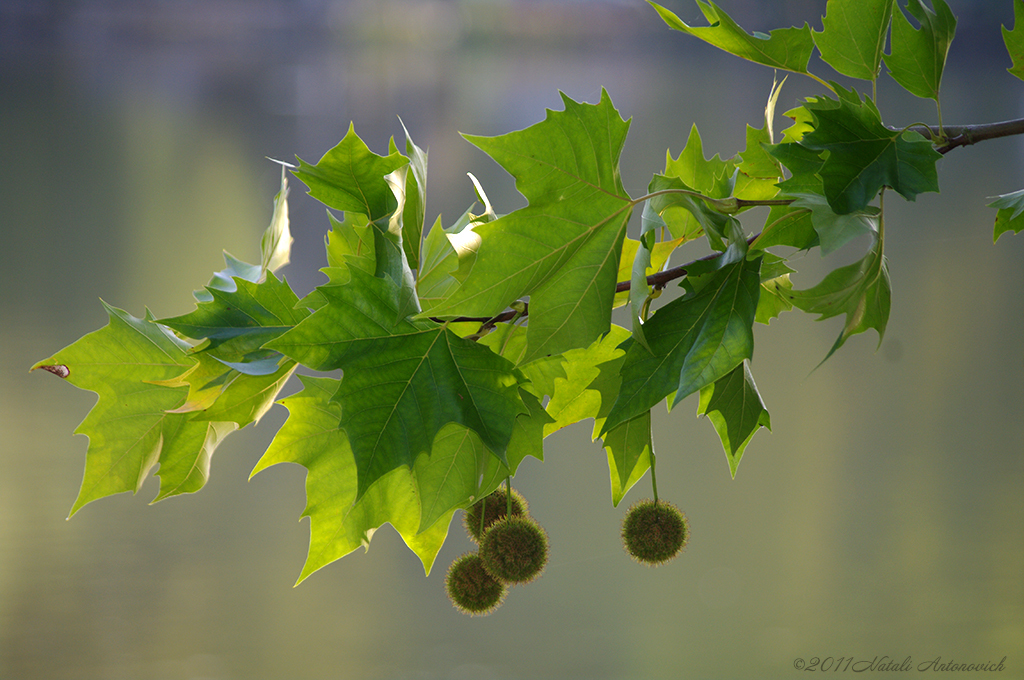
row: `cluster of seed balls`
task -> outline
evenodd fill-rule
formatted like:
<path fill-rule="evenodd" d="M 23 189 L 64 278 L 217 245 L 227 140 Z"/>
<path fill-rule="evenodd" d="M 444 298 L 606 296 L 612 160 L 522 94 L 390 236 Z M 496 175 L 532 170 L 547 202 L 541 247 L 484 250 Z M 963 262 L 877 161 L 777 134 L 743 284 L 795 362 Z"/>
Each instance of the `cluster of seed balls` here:
<path fill-rule="evenodd" d="M 508 514 L 509 498 L 505 489 L 500 488 L 469 508 L 465 514 L 464 523 L 470 538 L 479 544 L 479 551 L 465 554 L 455 560 L 450 567 L 446 579 L 446 590 L 455 607 L 464 613 L 471 615 L 487 615 L 499 607 L 507 593 L 509 586 L 528 583 L 540 576 L 548 560 L 548 542 L 546 534 L 536 521 L 527 514 L 527 502 L 516 490 L 511 491 L 511 514 Z"/>
<path fill-rule="evenodd" d="M 519 493 L 512 489 L 511 512 L 508 516 L 509 499 L 505 490 L 500 488 L 469 508 L 464 517 L 464 523 L 470 538 L 479 544 L 479 551 L 464 554 L 453 562 L 446 577 L 446 591 L 456 608 L 469 615 L 487 615 L 499 607 L 503 601 L 510 585 L 528 583 L 541 575 L 548 558 L 548 543 L 546 533 L 527 513 L 527 503 Z M 674 504 L 647 499 L 634 504 L 627 512 L 622 525 L 622 540 L 627 552 L 638 562 L 652 566 L 658 566 L 676 557 L 688 543 L 690 532 L 686 517 Z"/>

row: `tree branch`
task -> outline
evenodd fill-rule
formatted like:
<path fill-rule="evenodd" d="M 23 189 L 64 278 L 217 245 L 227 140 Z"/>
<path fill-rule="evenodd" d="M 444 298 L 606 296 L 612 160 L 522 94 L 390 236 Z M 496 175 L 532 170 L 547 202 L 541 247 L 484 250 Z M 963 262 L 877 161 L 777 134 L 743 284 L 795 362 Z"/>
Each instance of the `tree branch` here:
<path fill-rule="evenodd" d="M 943 155 L 956 148 L 975 144 L 982 141 L 1021 134 L 1024 134 L 1024 118 L 1001 122 L 969 125 L 946 125 L 940 130 L 939 126 L 921 125 L 913 125 L 908 128 L 934 141 L 944 142 L 935 149 Z M 671 281 L 687 275 L 687 268 L 698 262 L 710 260 L 721 255 L 718 251 L 679 266 L 647 276 L 648 285 L 661 289 Z M 520 314 L 515 310 L 507 310 L 492 318 L 480 317 L 460 317 L 450 320 L 456 322 L 477 322 L 483 324 L 481 330 L 493 327 L 496 323 L 510 321 L 516 318 L 529 316 L 528 303 L 524 303 L 526 309 Z M 631 286 L 630 281 L 623 281 L 616 284 L 616 293 L 629 290 Z M 748 245 L 761 234 L 759 232 L 747 240 Z M 767 201 L 750 202 L 759 205 L 769 205 Z M 445 323 L 442 319 L 431 317 L 434 322 Z M 792 199 L 787 199 L 778 203 L 789 203 Z"/>
<path fill-rule="evenodd" d="M 981 141 L 1015 135 L 1024 134 L 1024 118 L 1000 122 L 971 125 L 945 125 L 940 132 L 939 126 L 914 125 L 907 128 L 925 136 L 932 140 L 945 141 L 936 150 L 943 155 L 955 148 L 971 145 Z"/>

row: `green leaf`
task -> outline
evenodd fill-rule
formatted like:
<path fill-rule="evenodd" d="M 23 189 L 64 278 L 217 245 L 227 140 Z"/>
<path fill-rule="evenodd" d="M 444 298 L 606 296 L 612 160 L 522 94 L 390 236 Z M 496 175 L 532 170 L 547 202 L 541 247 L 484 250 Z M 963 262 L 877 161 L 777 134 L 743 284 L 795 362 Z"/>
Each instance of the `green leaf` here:
<path fill-rule="evenodd" d="M 355 133 L 354 126 L 350 125 L 349 131 L 339 144 L 327 152 L 315 166 L 299 159 L 299 168 L 293 173 L 309 187 L 309 194 L 334 209 L 362 214 L 374 228 L 376 264 L 375 275 L 380 276 L 387 275 L 399 285 L 399 309 L 405 314 L 419 311 L 415 293 L 415 281 L 403 246 L 403 213 L 407 200 L 409 159 L 394 151 L 385 158 L 373 153 Z"/>
<path fill-rule="evenodd" d="M 406 197 L 402 215 L 402 241 L 407 260 L 411 268 L 419 269 L 420 245 L 425 224 L 425 207 L 428 153 L 414 143 L 403 123 L 402 123 L 406 138 L 406 153 L 409 159 L 410 172 L 406 177 Z M 393 139 L 390 146 L 394 146 Z"/>
<path fill-rule="evenodd" d="M 327 285 L 318 287 L 317 291 L 323 302 L 321 307 L 293 328 L 267 344 L 265 348 L 279 352 L 314 370 L 327 371 L 341 367 L 345 358 L 353 352 L 371 351 L 363 340 L 417 332 L 437 325 L 428 321 L 412 322 L 400 315 L 398 308 L 398 286 L 389 278 L 375 277 L 357 268 L 349 270 L 350 282 L 345 285 Z"/>
<path fill-rule="evenodd" d="M 290 232 L 290 227 L 287 198 L 289 191 L 287 180 L 286 168 L 282 164 L 281 173 L 281 187 L 274 199 L 274 208 L 271 222 L 261 238 L 261 274 L 259 281 L 269 272 L 275 272 L 280 268 L 288 264 L 290 260 L 291 246 L 293 242 Z"/>
<path fill-rule="evenodd" d="M 196 421 L 191 414 L 174 413 L 187 396 L 185 390 L 160 386 L 159 382 L 177 377 L 197 362 L 188 354 L 189 346 L 174 337 L 167 328 L 156 323 L 148 311 L 144 320 L 103 303 L 109 317 L 108 325 L 83 337 L 51 357 L 36 364 L 32 369 L 43 368 L 63 377 L 78 388 L 96 392 L 99 400 L 75 431 L 90 439 L 81 491 L 71 510 L 71 516 L 92 500 L 127 491 L 136 493 L 152 470 L 159 464 L 160 489 L 155 501 L 178 494 L 195 492 L 204 486 L 208 477 L 212 455 L 219 442 L 236 427 L 234 423 Z"/>
<path fill-rule="evenodd" d="M 657 194 L 648 200 L 649 212 L 656 215 L 666 222 L 675 237 L 689 240 L 699 235 L 702 229 L 715 250 L 725 250 L 723 239 L 739 228 L 739 221 L 730 215 L 719 212 L 700 196 L 706 195 L 693 189 L 678 178 L 655 175 L 648 187 L 649 194 Z M 684 212 L 689 222 L 683 222 L 685 231 L 681 234 L 677 232 L 678 226 L 681 222 L 680 217 Z"/>
<path fill-rule="evenodd" d="M 233 291 L 207 287 L 210 300 L 198 303 L 196 310 L 185 315 L 158 320 L 163 324 L 190 338 L 209 341 L 202 349 L 212 352 L 219 359 L 241 362 L 250 354 L 259 350 L 267 343 L 293 328 L 310 314 L 307 310 L 297 307 L 299 300 L 286 281 L 278 280 L 274 274 L 268 271 L 266 281 L 255 283 L 238 277 L 233 280 Z"/>
<path fill-rule="evenodd" d="M 197 363 L 176 378 L 152 383 L 168 387 L 189 387 L 189 392 L 185 403 L 168 413 L 192 413 L 194 421 L 215 421 L 232 422 L 242 427 L 259 420 L 273 404 L 278 394 L 297 367 L 295 361 L 285 360 L 278 366 L 279 354 L 267 360 L 237 364 L 227 364 L 207 352 L 196 353 Z M 260 367 L 255 370 L 251 369 L 255 365 Z"/>
<path fill-rule="evenodd" d="M 524 398 L 530 413 L 518 418 L 508 446 L 509 468 L 496 459 L 473 431 L 450 422 L 438 432 L 430 453 L 418 456 L 413 466 L 396 468 L 382 477 L 362 495 L 357 497 L 357 468 L 347 435 L 340 425 L 342 409 L 332 398 L 339 388 L 339 381 L 331 378 L 300 376 L 304 390 L 281 401 L 291 413 L 252 473 L 252 477 L 272 465 L 291 461 L 308 469 L 306 483 L 307 503 L 303 516 L 309 516 L 311 533 L 308 557 L 299 578 L 300 582 L 322 567 L 361 547 L 368 548 L 373 533 L 385 523 L 390 523 L 421 561 L 427 574 L 445 538 L 455 510 L 466 507 L 495 489 L 508 475 L 513 474 L 526 455 L 542 458 L 541 435 L 547 417 L 536 398 Z"/>
<path fill-rule="evenodd" d="M 987 206 L 998 209 L 994 231 L 994 243 L 1004 233 L 1010 231 L 1020 233 L 1024 228 L 1024 189 L 997 197 Z"/>
<path fill-rule="evenodd" d="M 418 455 L 429 450 L 438 431 L 449 422 L 459 423 L 474 430 L 494 456 L 504 461 L 516 418 L 527 410 L 517 388 L 525 380 L 509 362 L 473 341 L 460 338 L 443 327 L 415 333 L 357 341 L 363 347 L 344 358 L 341 363 L 345 376 L 335 398 L 342 406 L 342 426 L 347 431 L 357 463 L 359 497 L 378 479 L 395 468 L 412 465 Z"/>
<path fill-rule="evenodd" d="M 858 262 L 833 270 L 817 285 L 809 289 L 790 291 L 789 296 L 794 305 L 805 312 L 819 314 L 819 321 L 842 314 L 846 315 L 844 326 L 838 338 L 822 362 L 828 359 L 852 335 L 873 328 L 878 332 L 880 345 L 890 312 L 891 286 L 886 261 L 883 252 L 883 242 L 880 235 L 871 250 Z"/>
<path fill-rule="evenodd" d="M 615 109 L 605 91 L 597 105 L 580 104 L 563 95 L 564 112 L 549 111 L 545 121 L 518 132 L 491 138 L 466 136 L 468 140 L 490 155 L 515 177 L 518 190 L 529 200 L 529 206 L 472 229 L 481 240 L 470 273 L 450 298 L 431 309 L 429 315 L 450 318 L 461 316 L 494 316 L 523 296 L 529 295 L 531 316 L 525 361 L 589 344 L 609 328 L 621 247 L 633 203 L 622 186 L 618 163 L 628 126 Z"/>
<path fill-rule="evenodd" d="M 880 69 L 886 37 L 892 15 L 893 0 L 828 0 L 826 14 L 822 20 L 823 32 L 812 31 L 813 39 L 821 54 L 822 59 L 841 74 L 874 82 Z"/>
<path fill-rule="evenodd" d="M 755 385 L 749 366 L 749 361 L 745 360 L 728 374 L 701 389 L 697 415 L 707 415 L 718 433 L 729 462 L 731 476 L 735 478 L 744 450 L 758 429 L 764 427 L 771 431 L 770 416 Z"/>
<path fill-rule="evenodd" d="M 309 194 L 329 207 L 343 211 L 352 211 L 366 216 L 371 223 L 382 223 L 386 229 L 387 222 L 399 207 L 395 196 L 384 177 L 409 163 L 409 159 L 395 151 L 384 157 L 374 154 L 357 135 L 354 130 L 354 125 L 350 125 L 347 135 L 313 166 L 299 158 L 299 167 L 293 174 L 309 187 Z"/>
<path fill-rule="evenodd" d="M 1014 27 L 1011 31 L 1004 26 L 1001 27 L 1004 42 L 1012 62 L 1012 67 L 1006 70 L 1020 79 L 1024 80 L 1024 0 L 1014 0 Z"/>
<path fill-rule="evenodd" d="M 789 298 L 789 294 L 792 289 L 792 283 L 789 275 L 795 271 L 786 265 L 786 260 L 771 253 L 764 253 L 760 274 L 760 282 L 761 288 L 755 318 L 756 322 L 768 325 L 771 319 L 777 317 L 783 312 L 791 310 L 793 305 Z"/>
<path fill-rule="evenodd" d="M 861 211 L 876 196 L 883 186 L 890 186 L 907 199 L 914 200 L 918 194 L 927 191 L 939 192 L 935 163 L 942 157 L 923 136 L 911 131 L 892 131 L 882 125 L 879 112 L 869 97 L 861 101 L 857 92 L 836 86 L 839 102 L 825 97 L 809 100 L 806 106 L 815 116 L 815 130 L 805 135 L 799 145 L 816 152 L 829 151 L 820 169 L 825 195 L 833 211 L 839 215 Z"/>
<path fill-rule="evenodd" d="M 670 28 L 689 34 L 734 55 L 766 66 L 808 75 L 807 68 L 814 45 L 809 26 L 805 23 L 800 29 L 795 27 L 772 30 L 768 36 L 761 34 L 748 34 L 727 14 L 713 2 L 696 1 L 710 25 L 706 27 L 691 27 L 670 11 L 648 0 Z"/>
<path fill-rule="evenodd" d="M 373 228 L 364 215 L 357 213 L 346 213 L 344 221 L 339 221 L 328 211 L 328 217 L 331 227 L 326 239 L 326 255 L 328 266 L 322 269 L 331 283 L 344 284 L 350 280 L 349 269 L 354 267 L 372 275 L 376 272 L 376 248 Z"/>
<path fill-rule="evenodd" d="M 812 225 L 818 237 L 822 257 L 830 254 L 857 237 L 877 232 L 880 212 L 877 208 L 868 207 L 863 210 L 842 215 L 836 214 L 828 204 L 825 197 L 820 194 L 807 194 L 793 193 L 792 196 L 797 199 L 791 206 L 795 209 L 805 209 L 810 211 Z"/>
<path fill-rule="evenodd" d="M 770 154 L 771 137 L 767 124 L 758 130 L 748 125 L 746 132 L 746 146 L 744 151 L 739 154 L 741 161 L 738 165 L 733 193 L 737 198 L 748 200 L 768 200 L 776 197 L 779 192 L 777 184 L 784 174 L 780 162 Z"/>
<path fill-rule="evenodd" d="M 430 454 L 419 454 L 412 469 L 421 501 L 421 520 L 420 531 L 424 531 L 455 509 L 465 508 L 495 490 L 506 478 L 515 474 L 520 463 L 528 455 L 543 461 L 543 428 L 551 420 L 538 399 L 528 392 L 520 391 L 529 413 L 517 417 L 507 451 L 507 465 L 494 456 L 476 433 L 471 429 L 452 423 L 443 427 L 435 438 Z"/>
<path fill-rule="evenodd" d="M 630 331 L 613 323 L 608 333 L 587 348 L 570 350 L 563 354 L 560 362 L 561 375 L 555 375 L 552 382 L 551 397 L 545 409 L 555 419 L 545 427 L 545 436 L 574 423 L 590 418 L 595 418 L 594 438 L 598 437 L 598 424 L 610 410 L 620 385 L 619 369 L 626 352 L 620 346 L 630 338 Z M 523 371 L 529 370 L 529 364 Z"/>
<path fill-rule="evenodd" d="M 602 433 L 648 410 L 663 399 L 674 393 L 670 406 L 728 373 L 743 360 L 753 356 L 753 327 L 760 289 L 759 271 L 761 258 L 750 260 L 730 258 L 728 252 L 720 259 L 722 266 L 717 271 L 703 276 L 700 289 L 657 310 L 644 326 L 651 352 L 634 343 L 628 347 L 621 372 L 622 382 L 617 398 L 602 428 Z"/>
<path fill-rule="evenodd" d="M 252 476 L 277 463 L 289 462 L 301 465 L 308 470 L 306 481 L 307 504 L 302 516 L 310 517 L 310 540 L 308 556 L 298 580 L 302 581 L 317 570 L 362 546 L 367 548 L 374 531 L 385 523 L 390 523 L 422 562 L 427 574 L 446 537 L 453 510 L 440 517 L 425 531 L 421 531 L 421 499 L 412 470 L 406 467 L 394 469 L 358 497 L 356 464 L 345 431 L 340 427 L 341 407 L 331 399 L 340 382 L 331 378 L 300 376 L 304 390 L 280 402 L 289 409 L 289 417 L 253 471 Z"/>
<path fill-rule="evenodd" d="M 644 474 L 650 467 L 652 449 L 651 420 L 651 412 L 647 411 L 611 429 L 603 438 L 603 445 L 607 453 L 613 506 L 617 506 L 628 491 Z"/>
<path fill-rule="evenodd" d="M 890 53 L 883 58 L 894 80 L 915 96 L 938 101 L 940 85 L 947 54 L 955 33 L 956 19 L 944 0 L 933 0 L 935 11 L 927 7 L 922 0 L 908 0 L 907 9 L 920 25 L 919 29 L 914 28 L 902 10 L 893 13 Z"/>

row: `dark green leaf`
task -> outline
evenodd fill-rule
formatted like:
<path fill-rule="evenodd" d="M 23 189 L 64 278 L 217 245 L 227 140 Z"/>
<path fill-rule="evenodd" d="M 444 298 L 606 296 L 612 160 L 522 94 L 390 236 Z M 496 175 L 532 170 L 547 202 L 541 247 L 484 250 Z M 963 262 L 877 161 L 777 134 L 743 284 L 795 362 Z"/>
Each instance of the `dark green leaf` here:
<path fill-rule="evenodd" d="M 1004 233 L 1010 231 L 1020 233 L 1024 228 L 1024 190 L 999 196 L 987 206 L 998 209 L 994 230 L 994 243 Z"/>
<path fill-rule="evenodd" d="M 356 464 L 345 431 L 340 427 L 341 407 L 331 400 L 339 385 L 339 380 L 319 377 L 300 376 L 304 390 L 281 401 L 289 410 L 289 417 L 253 471 L 252 476 L 277 463 L 289 462 L 301 465 L 308 470 L 306 481 L 307 502 L 303 515 L 310 517 L 310 540 L 308 556 L 298 580 L 300 582 L 317 570 L 361 547 L 367 548 L 374 531 L 385 523 L 390 523 L 419 558 L 427 574 L 446 537 L 453 510 L 433 523 L 426 531 L 421 531 L 421 497 L 412 470 L 406 467 L 397 468 L 378 481 L 367 493 L 357 497 L 357 477 Z"/>
<path fill-rule="evenodd" d="M 239 278 L 233 280 L 233 291 L 207 287 L 211 300 L 199 303 L 195 311 L 177 317 L 162 319 L 158 322 L 190 338 L 210 341 L 201 348 L 212 353 L 219 359 L 242 362 L 250 354 L 259 350 L 267 343 L 293 328 L 309 315 L 307 310 L 296 307 L 299 299 L 285 281 L 278 280 L 272 272 L 268 272 L 266 280 L 261 283 L 255 283 Z"/>
<path fill-rule="evenodd" d="M 808 313 L 820 314 L 819 321 L 845 313 L 846 317 L 842 331 L 823 361 L 827 360 L 852 335 L 873 328 L 878 332 L 880 345 L 886 326 L 890 309 L 891 286 L 881 238 L 876 238 L 875 244 L 868 254 L 856 263 L 833 270 L 817 285 L 809 289 L 790 291 L 789 296 L 795 306 Z"/>
<path fill-rule="evenodd" d="M 518 415 L 527 411 L 519 392 L 519 384 L 526 381 L 508 361 L 475 342 L 460 338 L 443 327 L 414 333 L 356 341 L 361 347 L 341 361 L 345 375 L 335 399 L 342 405 L 342 427 L 347 431 L 358 469 L 359 497 L 378 479 L 395 468 L 412 465 L 418 455 L 429 452 L 438 431 L 449 422 L 459 423 L 474 430 L 493 455 L 505 462 L 508 444 Z"/>
<path fill-rule="evenodd" d="M 369 338 L 382 338 L 393 335 L 413 333 L 436 325 L 428 321 L 412 322 L 401 316 L 398 307 L 398 287 L 391 279 L 375 277 L 357 268 L 350 268 L 350 283 L 343 285 L 325 285 L 316 289 L 325 304 L 295 327 L 268 344 L 267 348 L 281 353 L 315 370 L 327 371 L 341 368 L 344 358 L 353 352 L 368 351 L 368 346 L 360 341 Z"/>
<path fill-rule="evenodd" d="M 861 211 L 840 215 L 832 211 L 825 198 L 820 194 L 803 194 L 795 193 L 790 195 L 797 199 L 791 206 L 795 209 L 805 209 L 810 211 L 812 224 L 818 236 L 822 256 L 830 254 L 858 236 L 877 232 L 880 211 L 870 206 Z"/>
<path fill-rule="evenodd" d="M 836 89 L 840 97 L 839 102 L 825 97 L 807 101 L 806 107 L 815 115 L 815 129 L 803 137 L 800 145 L 813 151 L 829 151 L 820 170 L 825 194 L 833 211 L 840 215 L 863 210 L 884 186 L 890 186 L 907 199 L 914 200 L 918 194 L 927 191 L 939 192 L 935 164 L 941 157 L 930 142 L 917 133 L 893 131 L 882 125 L 879 112 L 869 97 L 862 102 L 854 90 L 845 90 L 837 85 Z"/>
<path fill-rule="evenodd" d="M 753 345 L 752 325 L 754 321 L 760 289 L 759 270 L 761 259 L 747 261 L 742 257 L 705 276 L 699 291 L 673 301 L 658 310 L 646 323 L 645 332 L 652 352 L 634 343 L 629 346 L 621 371 L 622 381 L 618 396 L 602 428 L 604 433 L 648 410 L 663 399 L 674 393 L 670 406 L 729 372 L 743 360 L 752 357 Z"/>
<path fill-rule="evenodd" d="M 874 82 L 879 71 L 892 13 L 893 0 L 829 0 L 823 22 L 823 32 L 812 31 L 814 41 L 820 52 L 823 60 L 841 74 Z"/>
<path fill-rule="evenodd" d="M 927 7 L 922 0 L 908 0 L 907 9 L 920 25 L 919 29 L 914 28 L 902 10 L 893 13 L 890 53 L 884 59 L 892 77 L 907 90 L 918 97 L 934 99 L 938 101 L 940 85 L 947 54 L 955 33 L 956 19 L 944 0 L 933 0 L 935 11 Z"/>
<path fill-rule="evenodd" d="M 1002 25 L 1002 35 L 1012 63 L 1008 71 L 1024 81 L 1024 0 L 1014 0 L 1014 28 L 1011 30 Z"/>
<path fill-rule="evenodd" d="M 745 360 L 728 374 L 701 389 L 698 415 L 707 415 L 718 433 L 729 462 L 731 474 L 734 479 L 746 446 L 760 427 L 771 429 L 770 416 L 761 398 L 749 369 L 749 361 Z"/>

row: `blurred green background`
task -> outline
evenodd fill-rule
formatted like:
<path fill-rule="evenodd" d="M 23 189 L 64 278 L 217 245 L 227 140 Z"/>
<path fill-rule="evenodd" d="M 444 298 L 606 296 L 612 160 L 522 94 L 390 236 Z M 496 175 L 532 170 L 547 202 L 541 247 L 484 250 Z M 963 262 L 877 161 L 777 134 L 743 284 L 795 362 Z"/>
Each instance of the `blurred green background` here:
<path fill-rule="evenodd" d="M 744 125 L 760 126 L 773 74 L 668 30 L 644 2 L 478 0 L 115 2 L 0 2 L 0 642 L 0 679 L 540 678 L 795 678 L 794 658 L 840 657 L 987 662 L 1007 657 L 1001 677 L 1024 677 L 1024 236 L 1005 235 L 993 246 L 990 197 L 1024 187 L 1024 144 L 1019 136 L 954 151 L 939 163 L 942 193 L 887 201 L 887 247 L 893 286 L 892 317 L 880 348 L 874 333 L 857 336 L 817 371 L 841 324 L 790 313 L 757 330 L 753 369 L 775 429 L 755 436 L 734 481 L 711 425 L 694 417 L 696 397 L 654 417 L 660 493 L 687 512 L 694 535 L 684 556 L 657 570 L 634 565 L 618 543 L 623 507 L 610 504 L 605 456 L 586 422 L 548 438 L 545 463 L 526 461 L 515 481 L 552 540 L 552 560 L 540 581 L 514 591 L 496 614 L 475 620 L 456 613 L 442 592 L 446 565 L 470 547 L 457 520 L 430 576 L 389 527 L 376 533 L 369 553 L 356 552 L 293 588 L 307 549 L 302 468 L 282 465 L 245 480 L 287 413 L 277 406 L 258 425 L 231 436 L 217 451 L 211 481 L 201 493 L 148 506 L 158 484 L 86 506 L 72 521 L 64 521 L 78 490 L 88 441 L 71 435 L 95 398 L 27 367 L 107 322 L 98 298 L 136 314 L 176 315 L 192 310 L 191 292 L 222 267 L 221 248 L 251 262 L 267 222 L 280 170 L 264 158 L 316 160 L 344 135 L 350 120 L 372 149 L 382 154 L 403 120 L 417 144 L 430 150 L 427 214 L 451 223 L 475 198 L 466 171 L 479 177 L 500 213 L 523 205 L 510 177 L 457 134 L 502 134 L 542 120 L 545 107 L 560 109 L 559 88 L 577 100 L 597 101 L 602 85 L 632 126 L 622 163 L 626 188 L 637 196 L 697 123 L 708 155 L 741 151 Z M 949 0 L 960 21 L 942 91 L 945 123 L 987 122 L 1024 116 L 1024 84 L 1012 77 L 998 27 L 1013 24 L 1012 2 Z M 283 271 L 300 296 L 322 281 L 324 209 L 292 182 L 293 263 Z M 824 0 L 721 2 L 748 31 L 820 21 Z M 934 107 L 882 79 L 878 102 L 889 125 L 935 120 Z M 824 261 L 815 253 L 797 258 L 795 284 L 805 288 L 864 250 L 861 242 Z M 817 90 L 809 79 L 791 76 L 780 94 L 780 112 Z M 685 21 L 704 24 L 694 2 L 666 2 Z M 650 494 L 646 477 L 624 503 Z"/>

